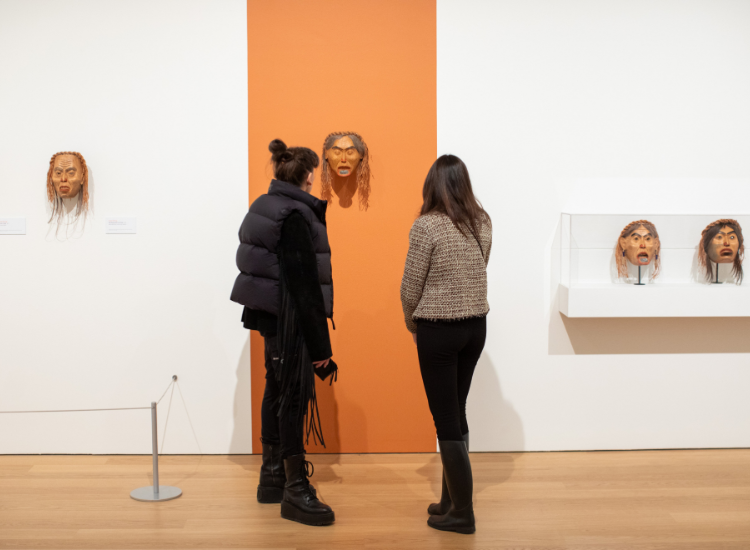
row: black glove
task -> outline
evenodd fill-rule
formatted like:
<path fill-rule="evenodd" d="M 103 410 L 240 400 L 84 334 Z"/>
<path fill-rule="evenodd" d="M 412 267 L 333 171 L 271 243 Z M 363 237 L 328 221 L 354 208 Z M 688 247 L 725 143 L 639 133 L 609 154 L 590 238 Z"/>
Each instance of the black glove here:
<path fill-rule="evenodd" d="M 330 359 L 327 365 L 323 367 L 315 368 L 314 371 L 315 375 L 317 376 L 322 380 L 324 380 L 333 373 L 333 375 L 329 384 L 330 386 L 335 381 L 337 381 L 337 377 L 338 367 L 336 363 L 331 359 Z"/>

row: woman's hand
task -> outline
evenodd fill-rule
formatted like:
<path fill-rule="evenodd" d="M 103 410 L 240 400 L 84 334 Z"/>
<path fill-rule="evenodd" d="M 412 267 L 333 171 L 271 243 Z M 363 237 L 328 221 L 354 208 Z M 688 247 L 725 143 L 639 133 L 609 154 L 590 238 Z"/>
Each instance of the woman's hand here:
<path fill-rule="evenodd" d="M 417 345 L 417 335 L 416 333 L 412 333 L 413 340 L 415 345 Z"/>
<path fill-rule="evenodd" d="M 326 367 L 328 364 L 331 358 L 321 361 L 313 362 L 314 369 Z"/>

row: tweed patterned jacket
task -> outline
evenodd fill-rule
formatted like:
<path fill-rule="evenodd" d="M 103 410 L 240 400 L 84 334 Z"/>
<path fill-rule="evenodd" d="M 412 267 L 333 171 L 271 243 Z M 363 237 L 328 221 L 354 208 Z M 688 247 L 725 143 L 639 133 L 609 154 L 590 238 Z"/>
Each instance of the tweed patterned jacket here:
<path fill-rule="evenodd" d="M 409 238 L 410 244 L 401 285 L 401 300 L 408 330 L 414 333 L 417 329 L 416 320 L 456 320 L 484 316 L 488 313 L 486 265 L 489 260 L 492 240 L 492 227 L 489 218 L 485 218 L 478 233 L 481 247 L 470 233 L 467 238 L 455 227 L 447 215 L 436 213 L 419 217 L 413 224 Z"/>

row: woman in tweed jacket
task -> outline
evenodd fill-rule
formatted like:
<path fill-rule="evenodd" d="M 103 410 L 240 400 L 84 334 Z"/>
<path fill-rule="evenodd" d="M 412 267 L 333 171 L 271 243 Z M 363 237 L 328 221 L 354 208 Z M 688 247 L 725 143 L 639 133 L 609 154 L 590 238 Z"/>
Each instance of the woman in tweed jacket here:
<path fill-rule="evenodd" d="M 410 245 L 401 286 L 401 297 L 407 328 L 412 334 L 417 347 L 421 373 L 430 409 L 435 423 L 443 467 L 442 500 L 429 506 L 428 525 L 434 528 L 468 534 L 476 531 L 472 501 L 473 485 L 471 467 L 468 454 L 469 431 L 466 416 L 466 402 L 474 370 L 484 346 L 486 334 L 486 317 L 488 313 L 486 265 L 489 259 L 492 237 L 491 219 L 474 196 L 467 168 L 459 158 L 452 155 L 442 155 L 431 167 L 424 184 L 422 214 L 413 224 L 410 234 Z"/>

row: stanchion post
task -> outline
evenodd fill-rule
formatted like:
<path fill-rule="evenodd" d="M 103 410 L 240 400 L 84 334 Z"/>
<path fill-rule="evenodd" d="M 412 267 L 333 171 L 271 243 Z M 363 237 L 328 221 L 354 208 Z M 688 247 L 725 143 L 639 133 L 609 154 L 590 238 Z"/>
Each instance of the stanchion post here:
<path fill-rule="evenodd" d="M 179 488 L 171 486 L 160 486 L 159 482 L 158 461 L 158 435 L 157 412 L 157 402 L 151 402 L 151 409 L 152 447 L 152 469 L 153 485 L 151 486 L 138 488 L 132 491 L 130 495 L 133 499 L 140 501 L 147 501 L 151 502 L 171 500 L 181 496 L 182 492 Z"/>
<path fill-rule="evenodd" d="M 153 479 L 154 498 L 158 500 L 159 494 L 159 484 L 158 461 L 158 438 L 157 407 L 157 403 L 152 401 L 151 406 L 152 432 L 152 457 Z"/>

